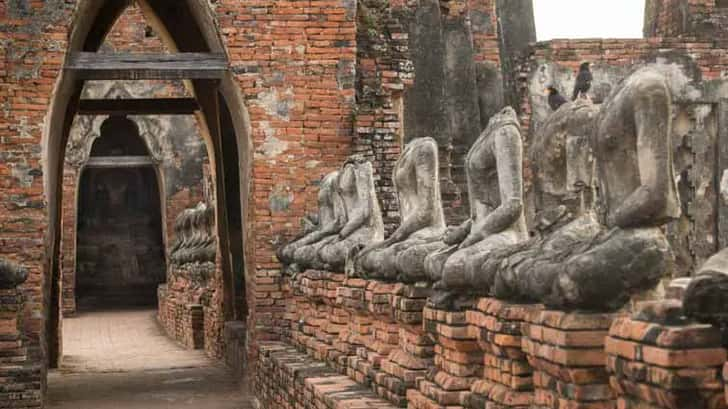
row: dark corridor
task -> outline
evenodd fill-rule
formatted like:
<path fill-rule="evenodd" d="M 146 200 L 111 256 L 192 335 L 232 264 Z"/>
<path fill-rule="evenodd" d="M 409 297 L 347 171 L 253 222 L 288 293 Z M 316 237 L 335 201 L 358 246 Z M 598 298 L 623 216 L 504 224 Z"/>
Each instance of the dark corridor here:
<path fill-rule="evenodd" d="M 154 166 L 137 165 L 143 159 L 148 158 L 145 146 L 129 122 L 117 121 L 117 126 L 102 127 L 102 135 L 93 145 L 90 164 L 83 172 L 79 181 L 76 285 L 79 308 L 84 309 L 103 307 L 149 306 L 156 304 L 156 289 L 166 278 L 166 266 L 162 232 L 161 195 Z M 137 164 L 129 165 L 131 159 L 135 159 Z M 91 163 L 104 164 L 94 168 Z"/>

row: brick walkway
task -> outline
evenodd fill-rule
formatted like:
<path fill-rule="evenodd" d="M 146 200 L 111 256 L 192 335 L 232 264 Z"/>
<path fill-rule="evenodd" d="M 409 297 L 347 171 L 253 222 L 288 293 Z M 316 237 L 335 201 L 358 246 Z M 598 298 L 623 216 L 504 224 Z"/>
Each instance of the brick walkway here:
<path fill-rule="evenodd" d="M 64 356 L 62 368 L 49 375 L 49 409 L 145 409 L 188 408 L 222 409 L 247 409 L 252 407 L 247 396 L 225 369 L 205 357 L 201 351 L 190 351 L 182 349 L 163 335 L 155 321 L 154 310 L 127 310 L 129 311 L 83 313 L 77 317 L 64 319 Z"/>

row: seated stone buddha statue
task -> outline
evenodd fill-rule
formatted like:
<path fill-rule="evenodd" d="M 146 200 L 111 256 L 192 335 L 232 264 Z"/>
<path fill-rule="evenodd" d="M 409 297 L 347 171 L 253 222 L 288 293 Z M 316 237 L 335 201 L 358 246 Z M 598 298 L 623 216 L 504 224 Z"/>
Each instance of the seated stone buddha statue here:
<path fill-rule="evenodd" d="M 393 172 L 393 180 L 399 201 L 401 218 L 401 223 L 391 236 L 385 240 L 371 243 L 359 252 L 352 264 L 353 268 L 350 274 L 368 278 L 394 281 L 399 278 L 398 260 L 404 252 L 411 248 L 430 244 L 437 246 L 445 229 L 444 216 L 440 197 L 438 149 L 436 141 L 430 137 L 415 139 L 406 146 L 396 163 Z"/>
<path fill-rule="evenodd" d="M 634 294 L 653 288 L 667 269 L 671 260 L 670 246 L 660 227 L 679 216 L 680 209 L 673 169 L 671 138 L 672 114 L 672 96 L 664 76 L 648 66 L 637 71 L 620 83 L 602 105 L 591 135 L 590 144 L 595 160 L 597 195 L 596 213 L 590 212 L 558 229 L 528 249 L 505 258 L 498 267 L 496 280 L 510 291 L 499 291 L 496 283 L 496 296 L 521 298 L 541 302 L 552 308 L 606 311 L 620 309 Z"/>

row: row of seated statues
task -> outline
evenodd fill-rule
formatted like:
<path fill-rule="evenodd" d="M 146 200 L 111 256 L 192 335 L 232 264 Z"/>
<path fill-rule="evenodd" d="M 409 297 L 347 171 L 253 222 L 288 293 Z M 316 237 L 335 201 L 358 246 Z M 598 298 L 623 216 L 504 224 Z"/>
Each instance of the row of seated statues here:
<path fill-rule="evenodd" d="M 216 236 L 213 231 L 214 223 L 214 211 L 204 203 L 199 203 L 196 207 L 186 209 L 179 214 L 175 221 L 174 229 L 176 238 L 170 249 L 169 261 L 173 265 L 182 265 L 190 263 L 198 263 L 215 262 L 217 251 L 217 243 Z"/>
<path fill-rule="evenodd" d="M 622 81 L 600 107 L 583 98 L 566 104 L 551 115 L 530 140 L 530 157 L 537 212 L 530 237 L 525 215 L 522 136 L 517 114 L 509 107 L 494 115 L 465 158 L 470 218 L 459 226 L 446 226 L 440 194 L 438 148 L 434 138 L 415 139 L 405 147 L 394 167 L 393 180 L 399 201 L 401 225 L 384 240 L 382 218 L 374 190 L 371 164 L 355 156 L 346 162 L 341 169 L 326 176 L 320 186 L 318 226 L 278 250 L 281 262 L 296 271 L 308 268 L 344 271 L 350 276 L 407 283 L 430 281 L 436 294 L 429 301 L 440 308 L 454 308 L 460 296 L 469 294 L 490 295 L 510 300 L 543 303 L 554 308 L 605 311 L 621 308 L 632 295 L 655 287 L 671 262 L 671 248 L 660 227 L 679 216 L 680 209 L 673 169 L 671 138 L 672 98 L 665 78 L 657 71 L 646 66 Z"/>

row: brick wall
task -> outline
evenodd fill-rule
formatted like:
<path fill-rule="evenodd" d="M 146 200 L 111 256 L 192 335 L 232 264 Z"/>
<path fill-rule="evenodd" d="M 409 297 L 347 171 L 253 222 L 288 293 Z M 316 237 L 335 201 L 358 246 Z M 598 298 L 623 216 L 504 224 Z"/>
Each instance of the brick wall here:
<path fill-rule="evenodd" d="M 248 271 L 249 330 L 253 350 L 257 341 L 278 336 L 285 303 L 281 298 L 280 267 L 275 258 L 275 247 L 299 232 L 299 219 L 316 208 L 317 185 L 324 175 L 338 167 L 351 151 L 355 97 L 354 84 L 351 78 L 356 57 L 356 3 L 338 0 L 319 1 L 303 4 L 299 2 L 264 0 L 251 3 L 232 0 L 217 1 L 215 12 L 236 79 L 245 97 L 250 119 L 254 149 L 250 200 L 245 205 L 251 209 L 252 217 L 248 256 L 255 271 Z"/>
<path fill-rule="evenodd" d="M 47 263 L 44 238 L 47 227 L 46 205 L 43 187 L 42 146 L 41 139 L 44 121 L 56 79 L 60 73 L 73 4 L 65 2 L 4 2 L 0 9 L 0 19 L 3 23 L 0 34 L 0 102 L 2 109 L 0 116 L 0 199 L 0 254 L 24 265 L 30 270 L 29 280 L 22 286 L 27 298 L 24 326 L 34 345 L 38 345 L 44 311 L 42 288 L 44 281 L 44 269 Z"/>

